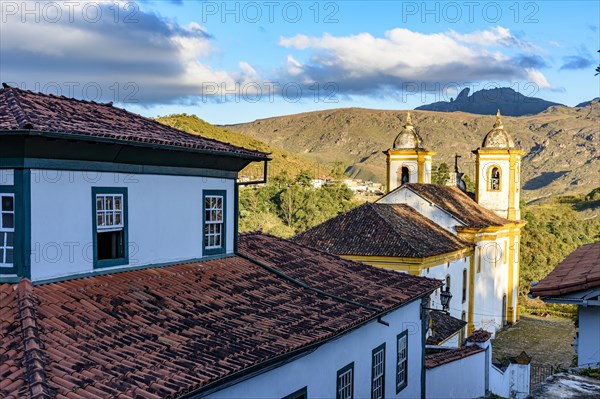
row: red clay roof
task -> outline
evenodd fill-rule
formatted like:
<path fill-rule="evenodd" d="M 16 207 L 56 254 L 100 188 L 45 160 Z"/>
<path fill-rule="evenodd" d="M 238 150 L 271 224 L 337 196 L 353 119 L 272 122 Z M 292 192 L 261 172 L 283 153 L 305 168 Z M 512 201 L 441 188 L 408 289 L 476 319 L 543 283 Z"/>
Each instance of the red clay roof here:
<path fill-rule="evenodd" d="M 600 287 L 600 241 L 594 243 L 583 245 L 569 255 L 559 264 L 543 279 L 536 285 L 531 287 L 530 291 L 532 295 L 541 297 L 552 296 L 559 296 L 589 289 Z"/>
<path fill-rule="evenodd" d="M 26 371 L 23 361 L 23 352 L 22 333 L 19 312 L 19 303 L 16 286 L 8 284 L 0 284 L 0 397 L 7 399 L 14 399 L 26 397 L 28 391 Z"/>
<path fill-rule="evenodd" d="M 109 104 L 104 104 L 67 98 L 63 96 L 46 95 L 4 85 L 0 90 L 0 131 L 28 130 L 72 135 L 76 137 L 86 137 L 90 139 L 111 139 L 125 144 L 140 145 L 155 145 L 179 148 L 183 151 L 188 150 L 203 150 L 234 154 L 246 157 L 267 159 L 267 154 L 191 134 L 166 126 L 155 121 L 113 106 Z"/>
<path fill-rule="evenodd" d="M 402 204 L 366 203 L 308 230 L 294 237 L 294 241 L 332 253 L 340 255 L 379 256 L 422 258 L 444 254 L 471 247 L 469 243 L 463 241 L 439 226 L 409 206 Z"/>
<path fill-rule="evenodd" d="M 478 329 L 478 330 L 473 331 L 470 336 L 466 338 L 467 343 L 468 342 L 477 343 L 483 343 L 487 341 L 491 338 L 492 334 L 491 333 L 487 331 L 482 329 Z"/>
<path fill-rule="evenodd" d="M 493 212 L 481 206 L 464 192 L 455 186 L 451 186 L 432 184 L 428 184 L 408 183 L 396 189 L 397 190 L 407 188 L 433 203 L 463 222 L 469 227 L 482 228 L 492 226 L 501 226 L 512 223 L 510 220 L 500 217 Z"/>
<path fill-rule="evenodd" d="M 241 253 L 245 254 L 276 268 L 290 276 L 314 287 L 354 301 L 365 303 L 383 310 L 391 309 L 414 299 L 441 286 L 442 282 L 438 280 L 389 271 L 365 265 L 361 263 L 343 259 L 329 253 L 303 245 L 264 234 L 252 233 L 240 235 L 239 249 Z"/>
<path fill-rule="evenodd" d="M 484 351 L 485 349 L 473 345 L 471 346 L 464 346 L 454 349 L 436 349 L 432 350 L 428 349 L 429 354 L 426 355 L 425 360 L 426 369 L 434 368 L 449 363 L 465 358 Z"/>
<path fill-rule="evenodd" d="M 242 253 L 256 257 L 274 269 L 238 256 L 203 262 L 140 270 L 34 286 L 26 279 L 17 285 L 0 284 L 0 311 L 3 323 L 0 329 L 0 358 L 4 359 L 0 371 L 0 390 L 2 397 L 107 398 L 111 397 L 169 398 L 178 396 L 248 369 L 330 339 L 376 317 L 386 310 L 393 309 L 438 287 L 440 281 L 379 270 L 268 236 L 252 234 L 241 237 Z M 302 282 L 283 277 L 282 272 Z"/>
<path fill-rule="evenodd" d="M 430 311 L 431 323 L 431 327 L 432 335 L 427 338 L 427 344 L 432 345 L 436 345 L 446 340 L 454 335 L 464 327 L 467 323 L 459 319 L 453 317 L 442 311 Z"/>

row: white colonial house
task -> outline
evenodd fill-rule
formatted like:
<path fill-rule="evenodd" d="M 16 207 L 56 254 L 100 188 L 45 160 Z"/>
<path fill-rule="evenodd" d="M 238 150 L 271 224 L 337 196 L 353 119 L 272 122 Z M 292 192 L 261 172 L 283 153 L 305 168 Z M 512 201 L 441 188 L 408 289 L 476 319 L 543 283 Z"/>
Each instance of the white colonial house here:
<path fill-rule="evenodd" d="M 550 303 L 558 303 L 576 305 L 578 310 L 577 335 L 574 345 L 577 351 L 578 367 L 586 367 L 591 368 L 600 366 L 600 242 L 583 245 L 568 256 L 547 276 L 537 283 L 531 283 L 530 296 L 540 297 L 544 301 Z"/>
<path fill-rule="evenodd" d="M 0 397 L 5 398 L 238 398 L 426 398 L 425 352 L 429 298 L 442 284 L 437 280 L 382 270 L 268 235 L 237 233 L 239 171 L 252 162 L 268 162 L 266 154 L 179 131 L 112 106 L 31 92 L 6 86 L 0 89 L 0 341 Z M 473 251 L 468 245 L 444 230 L 438 230 L 457 251 Z"/>

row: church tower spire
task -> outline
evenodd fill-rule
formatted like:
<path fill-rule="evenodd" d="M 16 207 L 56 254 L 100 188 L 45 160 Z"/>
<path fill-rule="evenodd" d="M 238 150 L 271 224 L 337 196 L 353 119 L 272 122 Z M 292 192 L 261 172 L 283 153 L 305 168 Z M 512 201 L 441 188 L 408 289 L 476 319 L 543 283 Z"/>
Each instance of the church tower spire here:
<path fill-rule="evenodd" d="M 406 121 L 402 129 L 395 138 L 392 148 L 383 152 L 387 157 L 387 193 L 406 183 L 431 183 L 431 165 L 432 157 L 435 153 L 422 148 L 420 140 L 413 125 L 410 112 L 407 112 Z"/>
<path fill-rule="evenodd" d="M 520 172 L 521 158 L 524 152 L 516 148 L 510 135 L 505 131 L 501 116 L 500 110 L 498 109 L 493 127 L 485 136 L 482 147 L 472 152 L 476 155 L 477 176 L 476 181 L 476 200 L 482 206 L 493 211 L 500 216 L 512 220 L 520 220 L 520 209 L 519 205 L 520 195 Z"/>

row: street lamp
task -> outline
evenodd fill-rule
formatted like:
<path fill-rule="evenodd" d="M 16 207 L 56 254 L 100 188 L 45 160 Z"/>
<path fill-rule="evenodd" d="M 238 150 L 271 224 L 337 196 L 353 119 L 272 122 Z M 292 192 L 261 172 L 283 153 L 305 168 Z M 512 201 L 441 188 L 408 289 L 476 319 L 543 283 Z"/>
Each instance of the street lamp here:
<path fill-rule="evenodd" d="M 447 289 L 441 292 L 440 294 L 440 298 L 442 306 L 444 311 L 448 311 L 450 306 L 450 301 L 452 297 L 452 295 L 449 290 L 448 287 Z"/>

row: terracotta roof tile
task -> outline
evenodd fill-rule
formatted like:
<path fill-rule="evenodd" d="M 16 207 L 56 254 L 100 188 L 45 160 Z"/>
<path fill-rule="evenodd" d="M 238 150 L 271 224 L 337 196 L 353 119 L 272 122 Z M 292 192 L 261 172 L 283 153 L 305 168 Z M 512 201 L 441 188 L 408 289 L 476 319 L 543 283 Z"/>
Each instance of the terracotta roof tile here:
<path fill-rule="evenodd" d="M 366 203 L 308 230 L 292 238 L 296 242 L 324 250 L 328 252 L 341 255 L 407 257 L 412 258 L 422 258 L 444 254 L 471 247 L 469 243 L 463 241 L 439 226 L 409 206 L 402 204 Z"/>
<path fill-rule="evenodd" d="M 478 343 L 483 343 L 487 341 L 491 338 L 492 334 L 491 333 L 487 331 L 482 329 L 480 329 L 473 331 L 466 339 L 467 342 Z"/>
<path fill-rule="evenodd" d="M 579 291 L 600 287 L 600 241 L 594 243 L 583 245 L 569 255 L 559 264 L 543 279 L 536 285 L 531 287 L 530 291 L 532 295 L 541 297 L 552 296 L 559 296 Z"/>
<path fill-rule="evenodd" d="M 376 269 L 269 236 L 245 235 L 240 238 L 242 253 L 258 258 L 272 269 L 238 256 L 204 262 L 125 272 L 36 286 L 25 280 L 18 285 L 0 284 L 0 300 L 10 312 L 0 327 L 0 357 L 1 361 L 0 397 L 30 398 L 34 392 L 46 392 L 57 398 L 111 398 L 115 397 L 164 398 L 175 397 L 219 380 L 232 374 L 325 341 L 376 317 L 384 310 L 395 308 L 438 287 L 441 282 Z M 25 341 L 21 326 L 26 324 L 31 333 Z M 280 273 L 286 273 L 305 284 L 285 279 Z"/>
<path fill-rule="evenodd" d="M 427 349 L 427 353 L 425 357 L 425 364 L 427 369 L 434 368 L 449 363 L 465 358 L 484 351 L 485 349 L 475 346 L 464 346 L 454 349 Z"/>
<path fill-rule="evenodd" d="M 408 183 L 395 190 L 406 188 L 412 191 L 435 204 L 465 223 L 469 227 L 473 227 L 480 228 L 492 226 L 501 226 L 512 223 L 510 220 L 500 217 L 493 212 L 481 206 L 464 192 L 455 186 L 449 186 L 433 184 L 426 184 Z"/>
<path fill-rule="evenodd" d="M 242 156 L 267 159 L 267 154 L 191 134 L 166 126 L 155 121 L 110 105 L 33 92 L 6 86 L 0 89 L 0 131 L 31 130 L 87 137 L 91 139 L 110 139 L 129 144 L 148 144 L 178 147 L 182 150 L 202 150 L 232 153 Z"/>
<path fill-rule="evenodd" d="M 300 244 L 263 234 L 251 233 L 240 235 L 240 252 L 272 266 L 295 279 L 302 281 L 314 287 L 357 302 L 366 303 L 380 309 L 388 309 L 416 298 L 441 286 L 441 281 L 433 279 L 393 272 L 368 266 L 361 263 L 343 259 L 329 253 Z M 350 273 L 353 278 L 347 278 Z"/>
<path fill-rule="evenodd" d="M 430 311 L 432 335 L 428 337 L 427 344 L 432 345 L 436 345 L 446 340 L 451 337 L 464 327 L 467 323 L 459 319 L 453 317 L 441 311 Z"/>

